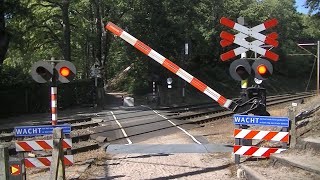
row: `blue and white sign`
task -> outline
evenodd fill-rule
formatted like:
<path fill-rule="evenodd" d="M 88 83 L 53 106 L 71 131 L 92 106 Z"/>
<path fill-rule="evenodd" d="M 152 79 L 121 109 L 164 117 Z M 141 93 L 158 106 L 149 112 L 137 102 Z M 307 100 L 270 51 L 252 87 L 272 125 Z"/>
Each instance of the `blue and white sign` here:
<path fill-rule="evenodd" d="M 234 124 L 239 125 L 253 125 L 272 126 L 276 126 L 289 127 L 289 118 L 287 117 L 281 117 L 263 116 L 259 116 L 241 115 L 235 115 L 233 116 L 234 120 Z"/>
<path fill-rule="evenodd" d="M 71 130 L 71 125 L 65 124 L 67 125 L 58 125 L 52 126 L 52 125 L 34 126 L 19 126 L 14 128 L 14 132 L 16 137 L 19 136 L 34 136 L 45 135 L 49 135 L 53 133 L 53 129 L 56 128 L 61 128 L 63 133 L 66 134 L 70 134 Z"/>

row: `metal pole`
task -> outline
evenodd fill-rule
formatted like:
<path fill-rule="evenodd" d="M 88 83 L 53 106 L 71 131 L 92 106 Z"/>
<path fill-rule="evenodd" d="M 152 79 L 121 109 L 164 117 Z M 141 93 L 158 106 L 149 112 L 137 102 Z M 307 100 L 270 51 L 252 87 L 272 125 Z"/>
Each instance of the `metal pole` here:
<path fill-rule="evenodd" d="M 62 145 L 63 135 L 62 129 L 60 128 L 54 128 L 53 131 L 53 143 L 52 158 L 52 162 L 50 168 L 50 180 L 65 180 L 65 170 L 64 157 Z"/>
<path fill-rule="evenodd" d="M 156 85 L 155 87 L 155 81 L 153 81 L 152 84 L 152 94 L 154 99 L 155 95 L 155 92 L 156 88 L 155 90 Z"/>
<path fill-rule="evenodd" d="M 188 59 L 189 53 L 189 43 L 187 43 L 189 42 L 185 43 L 184 48 L 184 52 L 182 56 L 182 62 L 183 60 L 182 64 L 182 67 L 185 68 L 184 65 L 185 67 L 185 63 Z M 182 102 L 185 102 L 185 93 L 186 83 L 185 81 L 181 82 L 183 83 L 182 86 Z"/>
<path fill-rule="evenodd" d="M 57 118 L 58 120 L 57 113 L 57 84 L 56 80 L 57 82 L 56 76 L 57 78 L 57 73 L 55 69 L 54 69 L 52 78 L 51 91 L 51 112 L 52 116 L 51 121 L 52 121 L 52 125 L 57 125 Z M 53 67 L 55 67 L 56 63 L 54 62 L 52 62 Z M 54 60 L 54 58 L 50 59 L 53 60 Z"/>
<path fill-rule="evenodd" d="M 246 100 L 246 91 L 248 84 L 248 79 L 246 79 L 241 81 L 241 91 L 240 95 L 243 102 L 247 101 Z M 235 138 L 235 145 L 243 145 L 243 140 L 239 138 Z M 245 24 L 244 19 L 243 17 L 239 17 L 237 20 L 239 24 L 243 25 Z M 240 155 L 236 154 L 235 157 L 235 164 L 240 164 Z M 241 59 L 247 57 L 246 52 L 242 53 L 241 54 Z M 235 128 L 239 129 L 244 128 L 240 125 L 236 125 Z"/>
<path fill-rule="evenodd" d="M 317 41 L 317 94 L 319 97 L 319 76 L 320 72 L 319 68 L 320 58 L 320 41 Z"/>
<path fill-rule="evenodd" d="M 9 160 L 9 156 L 8 147 L 4 146 L 5 145 L 0 145 L 0 169 L 1 167 L 0 175 L 0 179 L 3 180 L 9 180 L 9 163 L 8 165 Z"/>
<path fill-rule="evenodd" d="M 295 116 L 296 112 L 295 111 L 295 107 L 293 107 L 288 109 L 288 115 L 290 119 L 290 138 L 289 145 L 290 143 L 290 148 L 294 148 L 296 144 L 297 140 L 296 127 L 296 121 Z"/>

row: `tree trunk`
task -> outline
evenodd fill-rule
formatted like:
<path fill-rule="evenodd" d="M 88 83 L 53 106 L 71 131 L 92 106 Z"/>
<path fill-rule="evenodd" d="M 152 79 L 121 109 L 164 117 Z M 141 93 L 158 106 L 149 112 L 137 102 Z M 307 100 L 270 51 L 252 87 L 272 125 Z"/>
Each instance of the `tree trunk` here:
<path fill-rule="evenodd" d="M 5 16 L 4 7 L 4 1 L 2 0 L 0 0 L 0 72 L 2 68 L 1 68 L 7 52 L 10 40 L 10 36 L 9 32 L 6 31 Z"/>
<path fill-rule="evenodd" d="M 62 0 L 62 7 L 61 5 L 62 12 L 63 30 L 63 40 L 64 44 L 63 51 L 64 59 L 68 61 L 71 61 L 71 49 L 70 30 L 69 13 L 69 4 L 70 4 L 69 0 Z"/>

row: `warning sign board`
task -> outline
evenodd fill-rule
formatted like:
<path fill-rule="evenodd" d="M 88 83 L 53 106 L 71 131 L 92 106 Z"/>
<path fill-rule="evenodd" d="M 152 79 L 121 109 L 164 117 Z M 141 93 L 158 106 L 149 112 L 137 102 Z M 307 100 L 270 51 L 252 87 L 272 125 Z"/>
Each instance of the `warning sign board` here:
<path fill-rule="evenodd" d="M 11 175 L 20 175 L 21 171 L 20 170 L 20 165 L 18 164 L 14 164 L 10 166 L 10 171 Z"/>
<path fill-rule="evenodd" d="M 271 28 L 277 25 L 278 23 L 277 19 L 272 19 L 267 21 L 252 28 L 246 27 L 227 18 L 223 17 L 220 19 L 220 23 L 232 29 L 239 31 L 240 33 L 234 35 L 225 31 L 221 31 L 220 37 L 223 39 L 220 43 L 223 48 L 234 43 L 241 46 L 237 48 L 229 51 L 221 55 L 221 60 L 224 61 L 237 56 L 245 52 L 250 50 L 259 54 L 274 61 L 278 61 L 279 56 L 275 53 L 269 50 L 259 47 L 264 44 L 270 45 L 273 47 L 278 47 L 279 43 L 276 39 L 278 38 L 278 34 L 274 32 L 270 34 L 266 35 L 261 34 L 260 32 L 267 29 Z M 247 36 L 255 39 L 254 41 L 250 42 L 246 40 Z"/>

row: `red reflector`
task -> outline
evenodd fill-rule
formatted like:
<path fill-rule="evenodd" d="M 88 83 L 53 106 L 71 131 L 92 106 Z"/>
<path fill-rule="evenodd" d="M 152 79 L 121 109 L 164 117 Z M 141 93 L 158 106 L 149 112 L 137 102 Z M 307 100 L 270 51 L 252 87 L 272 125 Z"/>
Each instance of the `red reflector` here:
<path fill-rule="evenodd" d="M 66 67 L 62 67 L 60 70 L 60 74 L 65 77 L 69 75 L 70 73 L 70 69 Z"/>
<path fill-rule="evenodd" d="M 267 71 L 267 67 L 264 65 L 259 65 L 257 68 L 258 73 L 262 75 L 266 73 Z"/>

